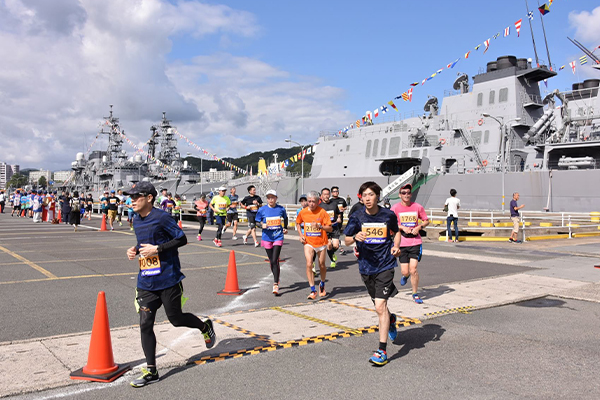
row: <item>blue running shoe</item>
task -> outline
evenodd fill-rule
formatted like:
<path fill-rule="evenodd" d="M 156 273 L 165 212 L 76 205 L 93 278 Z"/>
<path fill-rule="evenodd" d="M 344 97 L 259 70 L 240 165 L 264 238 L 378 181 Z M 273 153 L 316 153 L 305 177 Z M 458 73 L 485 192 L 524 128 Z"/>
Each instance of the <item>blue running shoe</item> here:
<path fill-rule="evenodd" d="M 402 276 L 402 277 L 400 281 L 401 286 L 407 285 L 405 284 L 407 283 L 409 276 L 410 278 L 410 275 L 408 276 Z"/>
<path fill-rule="evenodd" d="M 369 361 L 374 364 L 380 366 L 387 364 L 388 360 L 387 355 L 385 351 L 379 349 L 379 350 L 375 351 L 375 352 Z"/>
<path fill-rule="evenodd" d="M 422 301 L 417 293 L 413 293 L 412 295 L 413 299 L 415 302 L 415 303 L 419 304 L 423 304 L 423 301 Z"/>
<path fill-rule="evenodd" d="M 391 313 L 390 320 L 390 325 L 389 329 L 388 334 L 389 337 L 392 342 L 397 338 L 397 330 L 396 323 L 397 319 L 395 314 Z"/>

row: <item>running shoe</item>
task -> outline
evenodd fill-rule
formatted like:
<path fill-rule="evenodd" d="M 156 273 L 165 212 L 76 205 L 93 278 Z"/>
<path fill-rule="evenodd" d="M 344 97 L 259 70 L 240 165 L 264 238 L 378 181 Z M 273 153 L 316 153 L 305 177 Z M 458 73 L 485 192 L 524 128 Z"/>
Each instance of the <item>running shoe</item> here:
<path fill-rule="evenodd" d="M 521 240 L 518 240 L 514 241 L 514 243 L 520 244 L 523 242 Z"/>
<path fill-rule="evenodd" d="M 307 299 L 315 300 L 317 297 L 317 292 L 315 291 L 311 292 L 307 297 Z"/>
<path fill-rule="evenodd" d="M 333 260 L 330 264 L 330 268 L 336 268 L 336 262 L 334 261 Z"/>
<path fill-rule="evenodd" d="M 380 349 L 376 351 L 375 352 L 369 361 L 374 364 L 380 366 L 387 364 L 388 360 L 386 352 Z"/>
<path fill-rule="evenodd" d="M 135 229 L 132 227 L 130 227 L 130 231 L 133 231 Z"/>
<path fill-rule="evenodd" d="M 122 226 L 122 222 L 120 220 L 119 222 L 119 226 Z"/>
<path fill-rule="evenodd" d="M 337 262 L 338 258 L 337 259 L 337 254 L 334 253 L 332 259 L 334 263 Z"/>
<path fill-rule="evenodd" d="M 260 243 L 256 242 L 255 241 L 254 247 L 256 248 L 260 246 Z"/>
<path fill-rule="evenodd" d="M 413 299 L 415 302 L 415 303 L 419 304 L 423 304 L 423 299 L 422 301 L 417 293 L 413 293 L 412 295 Z"/>
<path fill-rule="evenodd" d="M 159 377 L 158 370 L 153 373 L 147 369 L 142 367 L 141 369 L 142 375 L 136 379 L 130 382 L 130 385 L 135 388 L 139 388 L 158 381 L 160 380 Z"/>
<path fill-rule="evenodd" d="M 213 324 L 211 320 L 207 319 L 203 321 L 206 325 L 208 328 L 206 332 L 203 332 L 203 335 L 206 346 L 209 349 L 213 347 L 215 345 L 216 341 L 216 334 L 213 328 Z"/>
<path fill-rule="evenodd" d="M 197 240 L 200 241 L 202 240 L 201 236 L 199 233 L 197 236 Z"/>
<path fill-rule="evenodd" d="M 232 239 L 232 240 L 236 240 L 239 238 L 237 236 L 233 236 Z"/>
<path fill-rule="evenodd" d="M 276 283 L 273 284 L 273 289 L 272 293 L 277 296 L 279 295 L 279 285 Z"/>
<path fill-rule="evenodd" d="M 397 319 L 395 314 L 391 313 L 390 318 L 390 325 L 389 329 L 388 334 L 389 337 L 392 342 L 397 338 L 397 327 L 396 325 Z"/>
<path fill-rule="evenodd" d="M 111 226 L 110 231 L 114 231 L 114 228 L 112 227 Z"/>
<path fill-rule="evenodd" d="M 509 238 L 508 240 L 510 243 L 514 243 L 515 241 L 511 238 L 513 237 Z"/>
<path fill-rule="evenodd" d="M 214 245 L 218 247 L 219 246 L 218 239 L 215 238 L 213 241 L 213 243 L 216 244 Z"/>
<path fill-rule="evenodd" d="M 406 284 L 410 275 L 408 276 L 402 276 L 401 280 L 400 281 L 401 286 L 407 285 Z"/>
<path fill-rule="evenodd" d="M 346 254 L 346 250 L 342 248 L 340 248 L 340 253 L 341 255 L 345 255 Z"/>
<path fill-rule="evenodd" d="M 354 254 L 356 258 L 358 258 L 360 253 L 359 252 L 356 246 L 354 246 L 353 249 Z"/>
<path fill-rule="evenodd" d="M 321 297 L 325 297 L 327 296 L 327 292 L 325 290 L 325 286 L 323 282 L 321 282 L 321 284 L 319 286 L 319 296 Z"/>
<path fill-rule="evenodd" d="M 317 272 L 315 263 L 313 261 L 312 270 L 314 275 L 317 275 Z"/>
<path fill-rule="evenodd" d="M 222 242 L 219 238 L 217 245 L 218 247 L 222 247 Z"/>
<path fill-rule="evenodd" d="M 248 239 L 247 235 L 243 235 L 243 244 L 246 245 L 247 243 L 247 239 Z"/>

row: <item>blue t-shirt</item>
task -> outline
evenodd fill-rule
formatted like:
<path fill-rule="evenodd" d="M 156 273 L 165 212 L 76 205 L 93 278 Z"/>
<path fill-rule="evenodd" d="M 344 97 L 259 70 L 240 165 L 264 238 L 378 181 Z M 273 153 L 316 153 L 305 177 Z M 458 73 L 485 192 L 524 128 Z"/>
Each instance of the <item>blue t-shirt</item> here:
<path fill-rule="evenodd" d="M 176 238 L 181 238 L 185 236 L 184 232 L 180 229 L 174 219 L 166 212 L 154 207 L 147 216 L 142 218 L 140 215 L 133 219 L 133 225 L 137 240 L 137 246 L 138 250 L 142 244 L 160 245 L 168 242 Z M 143 270 L 140 266 L 137 282 L 137 288 L 150 291 L 166 289 L 175 285 L 185 278 L 181 271 L 181 267 L 177 248 L 176 248 L 157 253 L 160 260 L 160 268 L 156 265 L 147 265 Z"/>
<path fill-rule="evenodd" d="M 126 202 L 125 200 L 125 205 L 129 206 L 128 207 L 128 215 L 132 215 L 130 214 L 134 212 L 133 211 L 132 201 L 131 197 L 127 197 Z"/>
<path fill-rule="evenodd" d="M 356 242 L 357 247 L 359 254 L 358 258 L 359 268 L 359 272 L 364 275 L 373 275 L 389 269 L 395 268 L 397 264 L 396 258 L 391 254 L 391 250 L 393 243 L 394 234 L 399 231 L 397 216 L 391 210 L 381 207 L 376 215 L 369 215 L 364 208 L 352 214 L 344 231 L 345 236 L 353 236 L 362 231 L 367 232 L 369 237 L 363 242 Z"/>
<path fill-rule="evenodd" d="M 283 230 L 284 224 L 284 220 L 287 221 L 287 216 L 285 208 L 279 205 L 275 205 L 272 209 L 270 206 L 262 207 L 259 209 L 255 219 L 257 224 L 266 224 L 268 227 L 262 229 L 262 239 L 269 242 L 282 241 L 284 238 Z"/>
<path fill-rule="evenodd" d="M 517 201 L 513 199 L 510 203 L 510 213 L 511 217 L 519 217 L 519 212 L 514 208 L 518 206 L 517 203 Z"/>
<path fill-rule="evenodd" d="M 230 199 L 231 203 L 231 204 L 239 202 L 239 196 L 237 195 L 233 195 L 229 194 L 231 195 L 225 196 L 228 197 Z M 227 212 L 227 214 L 238 214 L 238 212 L 237 207 L 228 207 Z"/>

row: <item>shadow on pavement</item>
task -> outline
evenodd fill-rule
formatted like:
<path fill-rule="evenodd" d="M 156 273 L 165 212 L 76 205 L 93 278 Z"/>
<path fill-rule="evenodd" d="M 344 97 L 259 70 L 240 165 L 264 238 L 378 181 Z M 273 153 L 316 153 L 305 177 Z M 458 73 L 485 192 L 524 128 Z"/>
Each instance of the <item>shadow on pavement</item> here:
<path fill-rule="evenodd" d="M 337 295 L 345 294 L 349 294 L 366 293 L 366 289 L 364 285 L 359 285 L 361 286 L 353 286 L 337 287 L 333 287 L 331 291 L 328 295 L 328 298 L 334 297 Z"/>
<path fill-rule="evenodd" d="M 528 301 L 517 303 L 515 305 L 520 307 L 535 308 L 548 308 L 552 307 L 559 308 L 564 308 L 576 311 L 576 309 L 569 307 L 565 307 L 566 302 L 562 300 L 557 299 L 545 298 L 539 298 L 541 299 L 536 299 Z"/>
<path fill-rule="evenodd" d="M 441 285 L 435 288 L 423 289 L 422 289 L 420 293 L 420 297 L 424 300 L 430 299 L 446 294 L 456 291 L 454 289 L 444 285 Z"/>
<path fill-rule="evenodd" d="M 399 330 L 397 339 L 392 343 L 399 346 L 403 346 L 397 353 L 390 357 L 390 361 L 407 355 L 411 350 L 416 349 L 424 348 L 426 343 L 439 340 L 446 330 L 439 325 L 435 324 L 428 324 L 415 328 L 404 330 Z"/>

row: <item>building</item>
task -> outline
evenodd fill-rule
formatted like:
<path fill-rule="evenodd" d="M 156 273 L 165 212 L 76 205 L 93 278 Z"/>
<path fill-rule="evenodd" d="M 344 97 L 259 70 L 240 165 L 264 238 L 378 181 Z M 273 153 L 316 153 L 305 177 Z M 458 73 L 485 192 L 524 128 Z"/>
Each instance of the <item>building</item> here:
<path fill-rule="evenodd" d="M 50 182 L 52 179 L 52 172 L 48 170 L 41 170 L 39 171 L 31 171 L 29 174 L 29 179 L 30 183 L 35 184 L 37 184 L 40 178 L 43 176 L 46 178 L 46 182 Z"/>
<path fill-rule="evenodd" d="M 213 167 L 209 171 L 205 171 L 201 174 L 203 182 L 220 182 L 227 181 L 234 178 L 234 171 L 219 171 Z"/>
<path fill-rule="evenodd" d="M 54 181 L 57 182 L 65 182 L 70 176 L 72 172 L 71 170 L 65 170 L 63 171 L 55 171 L 54 174 Z"/>
<path fill-rule="evenodd" d="M 2 189 L 6 189 L 7 183 L 11 179 L 12 175 L 17 174 L 20 172 L 20 166 L 18 165 L 11 165 L 1 162 L 0 163 L 0 188 Z"/>

